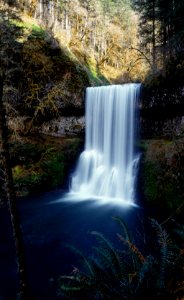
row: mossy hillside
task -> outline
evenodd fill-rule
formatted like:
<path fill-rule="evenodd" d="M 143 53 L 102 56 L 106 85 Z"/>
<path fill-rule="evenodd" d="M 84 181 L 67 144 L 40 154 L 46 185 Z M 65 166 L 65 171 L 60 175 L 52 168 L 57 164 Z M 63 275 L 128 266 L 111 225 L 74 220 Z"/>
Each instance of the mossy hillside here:
<path fill-rule="evenodd" d="M 60 115 L 72 115 L 84 113 L 84 92 L 87 86 L 94 85 L 99 85 L 107 82 L 105 78 L 100 75 L 94 68 L 90 62 L 84 63 L 76 58 L 76 56 L 59 41 L 54 38 L 51 33 L 39 26 L 33 18 L 23 18 L 11 14 L 8 19 L 4 16 L 1 10 L 2 22 L 0 17 L 0 28 L 2 49 L 1 53 L 5 75 L 4 97 L 8 105 L 8 113 L 11 118 L 18 115 L 27 116 L 32 119 L 30 129 L 36 125 L 40 124 L 44 121 L 48 121 Z"/>
<path fill-rule="evenodd" d="M 21 69 L 19 69 L 21 81 L 15 82 L 14 83 L 19 92 L 20 105 L 19 110 L 23 114 L 27 114 L 32 117 L 33 116 L 39 117 L 41 115 L 50 115 L 50 117 L 63 111 L 59 109 L 67 105 L 80 106 L 84 88 L 89 85 L 88 75 L 80 63 L 75 60 L 72 60 L 66 49 L 62 49 L 54 39 L 41 29 L 33 27 L 26 41 L 22 44 L 21 55 Z"/>
<path fill-rule="evenodd" d="M 178 208 L 183 202 L 184 196 L 183 192 L 184 180 L 184 154 L 183 139 L 179 139 L 177 140 L 154 140 L 144 141 L 142 148 L 143 154 L 141 162 L 140 171 L 140 178 L 142 189 L 142 193 L 144 196 L 146 202 L 151 205 L 160 207 L 165 209 L 174 210 Z"/>
<path fill-rule="evenodd" d="M 69 173 L 72 167 L 78 156 L 83 144 L 82 140 L 78 138 L 64 139 L 59 141 L 53 138 L 45 138 L 37 138 L 36 143 L 34 139 L 27 139 L 23 141 L 14 141 L 10 144 L 13 175 L 16 192 L 18 196 L 25 196 L 32 193 L 36 193 L 55 188 L 59 187 L 63 187 L 67 184 L 68 186 Z"/>

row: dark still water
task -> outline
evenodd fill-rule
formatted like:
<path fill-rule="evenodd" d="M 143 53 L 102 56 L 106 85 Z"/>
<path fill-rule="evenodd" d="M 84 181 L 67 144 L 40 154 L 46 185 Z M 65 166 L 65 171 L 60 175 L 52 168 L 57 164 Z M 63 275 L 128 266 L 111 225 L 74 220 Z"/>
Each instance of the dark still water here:
<path fill-rule="evenodd" d="M 57 296 L 57 285 L 56 281 L 59 276 L 64 274 L 67 275 L 71 272 L 74 266 L 80 266 L 76 258 L 67 247 L 67 245 L 73 245 L 88 255 L 92 254 L 92 248 L 97 242 L 89 232 L 94 230 L 103 233 L 113 243 L 121 248 L 121 243 L 117 240 L 116 234 L 121 232 L 119 225 L 111 218 L 114 216 L 121 216 L 127 224 L 131 232 L 137 236 L 141 236 L 144 214 L 144 210 L 140 207 L 102 204 L 97 206 L 98 200 L 78 201 L 62 200 L 62 191 L 58 190 L 43 195 L 36 198 L 29 198 L 19 201 L 19 205 L 25 248 L 30 292 L 32 300 L 49 300 L 62 299 Z M 0 221 L 0 286 L 0 300 L 12 300 L 16 299 L 17 288 L 16 266 L 14 250 L 14 246 L 12 241 L 11 226 L 8 218 L 8 214 L 1 210 L 0 211 L 1 216 Z"/>

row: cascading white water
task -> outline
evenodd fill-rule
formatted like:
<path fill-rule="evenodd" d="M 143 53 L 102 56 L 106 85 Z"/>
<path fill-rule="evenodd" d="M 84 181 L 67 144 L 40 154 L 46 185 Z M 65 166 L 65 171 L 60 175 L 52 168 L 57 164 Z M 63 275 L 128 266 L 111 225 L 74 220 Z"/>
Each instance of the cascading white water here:
<path fill-rule="evenodd" d="M 126 84 L 124 85 L 117 85 L 87 88 L 86 97 L 86 128 L 85 149 L 80 156 L 77 168 L 72 177 L 71 184 L 71 192 L 83 198 L 99 198 L 125 201 L 127 203 L 134 203 L 134 193 L 135 171 L 138 160 L 134 150 L 134 144 L 136 128 L 136 104 L 139 97 L 140 84 Z"/>

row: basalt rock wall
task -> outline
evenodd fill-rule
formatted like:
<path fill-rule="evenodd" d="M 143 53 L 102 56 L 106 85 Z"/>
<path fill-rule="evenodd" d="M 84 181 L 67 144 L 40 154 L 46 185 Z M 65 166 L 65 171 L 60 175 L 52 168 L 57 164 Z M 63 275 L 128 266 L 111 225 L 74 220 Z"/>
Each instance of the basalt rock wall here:
<path fill-rule="evenodd" d="M 170 89 L 168 87 L 167 89 L 163 88 L 148 89 L 148 87 L 143 87 L 141 100 L 140 107 L 140 130 L 141 138 L 145 139 L 149 138 L 170 138 L 174 136 L 181 136 L 184 132 L 184 87 L 178 87 Z"/>

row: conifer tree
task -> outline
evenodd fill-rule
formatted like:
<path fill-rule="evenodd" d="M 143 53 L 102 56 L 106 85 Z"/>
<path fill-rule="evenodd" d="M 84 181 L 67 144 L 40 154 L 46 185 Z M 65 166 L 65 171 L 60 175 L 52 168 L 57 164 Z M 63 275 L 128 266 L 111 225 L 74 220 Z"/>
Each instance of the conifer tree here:
<path fill-rule="evenodd" d="M 156 47 L 157 49 L 157 41 L 158 39 L 156 27 L 157 15 L 158 11 L 157 0 L 135 0 L 134 2 L 134 6 L 139 13 L 140 19 L 140 27 L 141 41 L 141 45 L 148 56 L 150 60 L 152 67 L 154 71 L 156 67 L 157 53 Z"/>
<path fill-rule="evenodd" d="M 184 5 L 184 1 L 176 0 L 134 0 L 134 8 L 138 11 L 140 18 L 140 24 L 141 45 L 145 53 L 151 46 L 150 53 L 152 58 L 153 68 L 156 64 L 159 66 L 165 67 L 167 63 L 170 59 L 175 59 L 179 56 L 184 56 L 184 34 L 183 25 Z"/>

